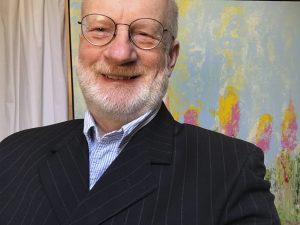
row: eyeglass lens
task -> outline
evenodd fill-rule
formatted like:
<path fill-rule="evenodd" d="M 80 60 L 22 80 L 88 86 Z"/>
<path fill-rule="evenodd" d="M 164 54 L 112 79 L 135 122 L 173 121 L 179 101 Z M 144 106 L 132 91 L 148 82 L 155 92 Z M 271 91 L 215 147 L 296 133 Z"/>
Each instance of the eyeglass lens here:
<path fill-rule="evenodd" d="M 94 45 L 101 46 L 105 45 L 112 41 L 116 33 L 117 25 L 112 19 L 106 16 L 97 14 L 91 14 L 84 17 L 81 22 L 82 28 L 82 32 L 84 36 L 90 43 Z M 151 49 L 157 46 L 160 42 L 163 36 L 164 29 L 161 23 L 153 19 L 147 18 L 142 18 L 132 22 L 129 26 L 129 37 L 132 42 L 139 48 L 144 49 Z M 126 25 L 125 23 L 121 25 Z"/>

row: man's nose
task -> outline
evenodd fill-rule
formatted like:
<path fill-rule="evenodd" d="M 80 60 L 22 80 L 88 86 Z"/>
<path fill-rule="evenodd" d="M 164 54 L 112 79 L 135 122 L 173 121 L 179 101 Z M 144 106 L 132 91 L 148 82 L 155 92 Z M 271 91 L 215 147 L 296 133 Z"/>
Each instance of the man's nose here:
<path fill-rule="evenodd" d="M 107 62 L 111 63 L 115 65 L 120 65 L 129 64 L 135 62 L 137 59 L 137 49 L 130 40 L 128 30 L 128 26 L 123 26 L 118 25 L 118 29 L 117 29 L 115 38 L 109 43 L 104 52 L 104 57 L 106 58 Z"/>

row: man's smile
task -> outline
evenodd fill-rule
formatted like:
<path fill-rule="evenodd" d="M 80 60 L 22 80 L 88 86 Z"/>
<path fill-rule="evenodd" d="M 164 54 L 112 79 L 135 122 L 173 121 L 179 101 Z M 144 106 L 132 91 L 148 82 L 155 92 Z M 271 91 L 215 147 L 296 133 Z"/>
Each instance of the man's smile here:
<path fill-rule="evenodd" d="M 106 78 L 112 80 L 131 80 L 136 78 L 140 76 L 139 75 L 129 76 L 125 75 L 127 76 L 121 75 L 117 75 L 105 74 L 101 74 Z"/>

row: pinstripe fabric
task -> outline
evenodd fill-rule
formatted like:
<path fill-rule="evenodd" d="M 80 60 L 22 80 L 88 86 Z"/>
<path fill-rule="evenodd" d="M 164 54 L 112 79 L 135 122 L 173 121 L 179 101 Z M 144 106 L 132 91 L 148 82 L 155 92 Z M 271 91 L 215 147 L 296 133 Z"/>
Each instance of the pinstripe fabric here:
<path fill-rule="evenodd" d="M 0 224 L 27 225 L 127 225 L 192 225 L 196 224 L 209 225 L 238 225 L 275 225 L 280 224 L 273 201 L 274 197 L 269 191 L 270 184 L 263 179 L 265 172 L 262 152 L 251 144 L 196 127 L 175 122 L 163 105 L 155 118 L 148 124 L 136 133 L 125 148 L 112 163 L 90 192 L 89 190 L 88 149 L 85 137 L 82 133 L 83 121 L 79 120 L 20 132 L 4 140 L 0 145 Z"/>
<path fill-rule="evenodd" d="M 84 128 L 83 132 L 87 140 L 89 151 L 89 188 L 91 189 L 103 174 L 108 167 L 119 154 L 122 149 L 122 146 L 126 145 L 134 131 L 136 129 L 143 126 L 147 121 L 148 123 L 147 117 L 151 116 L 156 114 L 158 110 L 154 110 L 153 113 L 149 112 L 141 116 L 127 124 L 121 127 L 121 129 L 106 134 L 101 137 L 98 131 L 97 127 L 93 118 L 89 111 L 85 112 L 84 123 Z"/>

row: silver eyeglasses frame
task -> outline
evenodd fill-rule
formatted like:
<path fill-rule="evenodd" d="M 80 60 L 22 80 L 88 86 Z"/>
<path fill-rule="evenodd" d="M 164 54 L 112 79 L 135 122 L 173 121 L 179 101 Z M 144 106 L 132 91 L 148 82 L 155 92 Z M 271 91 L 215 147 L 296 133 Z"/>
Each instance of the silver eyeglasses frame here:
<path fill-rule="evenodd" d="M 91 44 L 95 46 L 103 46 L 107 45 L 113 41 L 117 34 L 117 29 L 118 25 L 123 25 L 128 26 L 128 37 L 131 43 L 138 48 L 144 50 L 150 50 L 156 48 L 162 41 L 164 37 L 164 33 L 167 32 L 169 32 L 170 33 L 173 40 L 175 39 L 168 29 L 164 28 L 163 24 L 159 21 L 155 19 L 151 18 L 139 18 L 133 21 L 129 24 L 120 23 L 116 23 L 113 19 L 107 16 L 102 14 L 92 13 L 93 14 L 88 14 L 83 17 L 82 17 L 81 21 L 76 22 L 80 25 L 81 25 L 81 32 L 84 38 Z M 109 20 L 113 22 L 114 26 L 114 31 L 112 37 L 108 41 L 103 44 L 96 44 L 89 40 L 86 36 L 84 30 L 84 24 L 83 22 L 86 18 L 87 17 L 92 15 L 97 16 L 102 16 L 109 19 Z M 161 28 L 162 32 L 160 36 L 160 39 L 158 39 L 156 44 L 148 48 L 144 48 L 139 46 L 134 40 L 132 37 L 131 30 L 132 24 L 140 20 L 144 20 L 145 19 L 155 21 L 161 26 Z"/>

